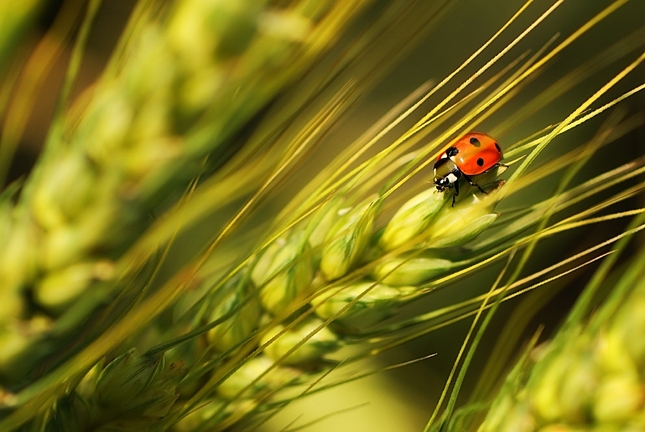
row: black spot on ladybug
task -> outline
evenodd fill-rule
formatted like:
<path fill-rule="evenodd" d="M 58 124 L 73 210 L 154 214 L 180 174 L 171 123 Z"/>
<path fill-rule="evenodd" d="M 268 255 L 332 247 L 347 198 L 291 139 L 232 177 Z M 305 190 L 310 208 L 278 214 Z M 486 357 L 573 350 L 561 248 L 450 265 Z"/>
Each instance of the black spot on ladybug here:
<path fill-rule="evenodd" d="M 495 146 L 499 153 L 500 152 L 501 154 L 501 149 L 498 143 L 496 142 L 495 141 Z"/>
<path fill-rule="evenodd" d="M 480 147 L 481 146 L 481 142 L 476 138 L 475 137 L 471 137 L 469 141 L 470 143 L 471 144 L 476 147 Z"/>
<path fill-rule="evenodd" d="M 447 158 L 448 157 L 452 157 L 458 154 L 459 152 L 459 150 L 455 147 L 449 147 L 446 151 Z"/>
<path fill-rule="evenodd" d="M 480 167 L 484 165 L 484 159 L 482 158 L 478 158 L 476 162 L 479 167 L 480 165 Z"/>

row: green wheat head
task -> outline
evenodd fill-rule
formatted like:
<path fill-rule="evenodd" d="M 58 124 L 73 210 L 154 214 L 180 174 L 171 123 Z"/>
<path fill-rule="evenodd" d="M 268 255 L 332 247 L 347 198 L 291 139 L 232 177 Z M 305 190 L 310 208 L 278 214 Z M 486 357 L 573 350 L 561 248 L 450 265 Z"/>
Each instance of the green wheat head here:
<path fill-rule="evenodd" d="M 643 12 L 637 1 L 607 1 L 575 30 L 550 40 L 530 37 L 559 13 L 563 0 L 543 5 L 519 4 L 502 29 L 481 39 L 479 48 L 446 77 L 422 85 L 355 139 L 330 144 L 329 136 L 359 101 L 424 34 L 449 17 L 451 1 L 378 3 L 364 0 L 207 0 L 139 0 L 102 76 L 73 101 L 72 95 L 92 28 L 102 6 L 100 0 L 68 1 L 61 10 L 61 17 L 33 50 L 25 43 L 45 2 L 6 2 L 0 5 L 0 36 L 2 137 L 0 143 L 0 180 L 5 180 L 45 73 L 69 39 L 71 56 L 53 120 L 38 161 L 29 174 L 4 186 L 0 203 L 0 431 L 195 431 L 260 430 L 292 402 L 407 363 L 365 369 L 367 361 L 453 323 L 468 320 L 469 326 L 452 368 L 427 411 L 426 430 L 530 431 L 643 430 L 643 261 L 645 253 L 633 245 L 644 226 L 642 203 L 644 161 L 632 139 L 645 123 L 643 113 L 626 107 L 643 89 L 645 31 L 635 28 L 590 53 L 584 62 L 557 75 L 535 95 L 530 85 L 598 27 L 622 11 Z M 481 130 L 501 140 L 505 163 L 476 178 L 484 193 L 464 182 L 453 206 L 453 191 L 439 192 L 431 182 L 433 162 L 448 144 L 470 130 Z M 593 274 L 558 333 L 541 335 L 531 323 L 545 303 L 593 269 Z M 524 121 L 555 105 L 586 79 L 592 81 L 563 118 L 528 129 Z M 485 340 L 496 312 L 514 302 L 504 331 Z M 419 312 L 418 303 L 432 304 L 439 289 L 455 290 L 455 301 Z M 535 258 L 544 242 L 564 244 L 544 262 Z M 462 401 L 466 371 L 478 374 L 477 387 Z M 477 348 L 488 341 L 496 347 L 481 368 Z M 571 134 L 590 125 L 596 133 L 583 140 L 570 139 Z M 566 245 L 580 231 L 594 234 Z M 607 150 L 624 158 L 604 161 Z M 472 288 L 458 293 L 459 280 Z"/>

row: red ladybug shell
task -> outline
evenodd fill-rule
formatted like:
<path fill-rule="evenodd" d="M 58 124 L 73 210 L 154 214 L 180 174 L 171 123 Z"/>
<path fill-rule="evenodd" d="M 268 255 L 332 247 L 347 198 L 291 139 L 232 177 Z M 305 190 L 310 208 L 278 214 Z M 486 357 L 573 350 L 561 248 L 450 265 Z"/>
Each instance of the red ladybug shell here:
<path fill-rule="evenodd" d="M 451 147 L 457 150 L 456 155 L 452 149 L 453 156 L 450 156 L 461 172 L 467 176 L 473 176 L 481 174 L 487 171 L 497 164 L 503 157 L 501 148 L 495 139 L 490 136 L 483 133 L 471 132 L 463 136 Z M 441 154 L 437 160 L 448 157 L 447 151 Z"/>

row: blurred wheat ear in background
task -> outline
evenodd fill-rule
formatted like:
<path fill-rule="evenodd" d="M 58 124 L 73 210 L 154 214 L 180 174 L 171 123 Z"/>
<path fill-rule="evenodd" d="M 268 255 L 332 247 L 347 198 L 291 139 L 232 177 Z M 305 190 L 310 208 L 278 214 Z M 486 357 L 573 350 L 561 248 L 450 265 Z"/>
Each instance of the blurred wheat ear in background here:
<path fill-rule="evenodd" d="M 123 431 L 326 430 L 645 431 L 643 332 L 643 216 L 645 117 L 645 4 L 636 0 L 522 2 L 315 0 L 193 0 L 117 2 L 33 1 L 0 3 L 0 183 L 0 431 Z M 488 134 L 504 149 L 502 164 L 442 192 L 432 183 L 434 162 L 445 149 L 473 129 Z M 96 53 L 114 21 L 125 25 L 101 62 Z M 35 125 L 47 97 L 55 101 L 40 134 Z M 40 136 L 32 167 L 25 168 L 29 143 Z M 53 75 L 63 70 L 59 85 L 50 85 Z"/>

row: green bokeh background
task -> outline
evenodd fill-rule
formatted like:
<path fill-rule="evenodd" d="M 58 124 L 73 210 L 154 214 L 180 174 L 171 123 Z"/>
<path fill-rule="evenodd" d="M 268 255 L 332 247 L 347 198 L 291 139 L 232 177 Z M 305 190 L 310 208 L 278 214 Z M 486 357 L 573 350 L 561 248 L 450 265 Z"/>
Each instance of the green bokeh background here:
<path fill-rule="evenodd" d="M 434 407 L 446 377 L 469 325 L 469 320 L 440 330 L 363 364 L 349 366 L 351 370 L 375 369 L 435 353 L 435 357 L 392 371 L 385 372 L 294 403 L 263 427 L 263 431 L 278 431 L 297 418 L 295 426 L 340 410 L 356 408 L 321 421 L 307 429 L 311 432 L 338 431 L 404 432 L 422 430 Z M 326 139 L 300 174 L 304 180 L 307 172 L 318 164 L 323 164 L 341 148 L 366 130 L 383 114 L 421 84 L 429 80 L 439 81 L 458 66 L 519 9 L 522 1 L 456 0 L 438 23 L 419 39 L 418 43 L 355 108 Z M 645 1 L 633 0 L 568 48 L 515 99 L 483 123 L 479 129 L 485 132 L 499 124 L 525 102 L 544 90 L 546 86 L 601 50 L 643 26 Z M 621 59 L 576 87 L 547 108 L 497 137 L 502 146 L 511 144 L 563 118 L 636 57 L 638 53 Z M 95 27 L 80 79 L 79 91 L 97 76 L 124 25 L 133 3 L 129 0 L 105 1 Z M 556 44 L 611 2 L 598 0 L 569 0 L 503 59 L 499 65 L 505 65 L 526 49 L 537 50 L 555 34 L 562 33 Z M 63 56 L 49 78 L 28 127 L 12 174 L 14 178 L 25 172 L 34 160 L 45 135 L 67 59 Z M 404 312 L 411 315 L 456 302 L 487 290 L 497 274 L 500 266 L 491 266 L 408 307 Z M 578 182 L 644 154 L 645 132 L 642 128 L 628 135 L 620 144 L 610 146 L 595 157 L 579 176 Z M 542 242 L 526 272 L 539 269 L 571 254 L 580 245 L 597 237 L 592 228 Z M 566 290 L 536 316 L 526 334 L 530 335 L 540 325 L 546 325 L 545 335 L 553 331 L 583 285 L 589 271 L 567 281 Z M 464 388 L 465 396 L 478 379 L 478 367 L 482 366 L 516 301 L 512 301 L 502 307 L 475 359 Z M 602 122 L 603 117 L 555 139 L 538 161 L 548 159 L 591 138 Z M 510 29 L 482 55 L 486 59 L 490 58 L 550 5 L 551 1 L 537 1 Z M 516 194 L 501 205 L 500 209 L 522 206 L 547 196 L 552 192 L 559 176 L 555 175 L 523 194 Z M 645 71 L 641 66 L 610 93 L 615 96 L 645 81 Z M 640 94 L 625 102 L 630 111 L 645 111 L 645 96 Z M 443 97 L 482 63 L 470 67 L 438 95 Z M 621 224 L 606 229 L 620 231 Z"/>

